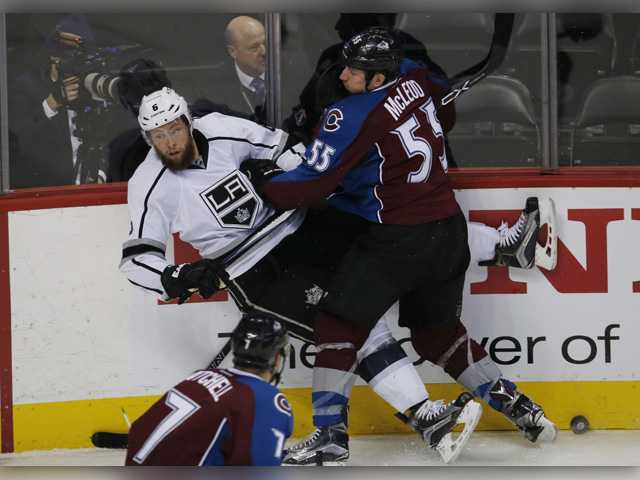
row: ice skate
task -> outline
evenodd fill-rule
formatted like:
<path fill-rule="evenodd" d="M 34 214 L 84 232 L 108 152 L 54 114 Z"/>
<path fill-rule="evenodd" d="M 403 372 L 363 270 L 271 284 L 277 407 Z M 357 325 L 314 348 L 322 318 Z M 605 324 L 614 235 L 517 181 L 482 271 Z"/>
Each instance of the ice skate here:
<path fill-rule="evenodd" d="M 283 461 L 283 465 L 342 465 L 349 459 L 349 438 L 346 427 L 344 423 L 318 428 L 303 440 L 287 449 Z"/>
<path fill-rule="evenodd" d="M 472 394 L 464 392 L 453 402 L 446 404 L 441 400 L 434 401 L 426 400 L 409 416 L 395 414 L 402 420 L 413 428 L 431 448 L 439 452 L 445 463 L 450 463 L 456 459 L 466 444 L 480 419 L 482 410 L 480 404 L 472 400 Z M 459 424 L 464 424 L 464 430 L 454 439 L 451 432 Z"/>
<path fill-rule="evenodd" d="M 499 242 L 496 248 L 496 256 L 491 260 L 479 262 L 481 266 L 508 266 L 529 269 L 533 267 L 535 263 L 537 240 L 537 236 L 540 223 L 540 217 L 537 197 L 528 197 L 525 208 L 521 213 L 517 221 L 510 227 L 504 220 L 498 228 L 499 236 Z"/>
<path fill-rule="evenodd" d="M 518 429 L 522 431 L 527 439 L 532 442 L 540 441 L 545 442 L 550 442 L 556 439 L 557 431 L 557 427 L 546 417 L 542 408 L 516 389 L 514 384 L 505 379 L 499 379 L 490 390 L 490 399 L 500 402 L 501 410 Z"/>

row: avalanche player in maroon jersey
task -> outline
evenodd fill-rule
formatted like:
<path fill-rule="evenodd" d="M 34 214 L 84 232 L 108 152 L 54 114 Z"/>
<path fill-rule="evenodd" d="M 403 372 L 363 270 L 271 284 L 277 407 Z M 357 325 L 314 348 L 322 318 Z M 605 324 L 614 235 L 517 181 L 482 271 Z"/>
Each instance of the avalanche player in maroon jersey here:
<path fill-rule="evenodd" d="M 271 315 L 260 312 L 243 315 L 232 336 L 233 368 L 197 371 L 170 390 L 145 413 L 133 423 L 129 435 L 126 465 L 180 465 L 185 466 L 228 465 L 281 465 L 284 442 L 292 434 L 293 422 L 291 408 L 285 396 L 276 389 L 285 361 L 288 336 L 284 325 Z"/>
<path fill-rule="evenodd" d="M 343 51 L 345 67 L 339 77 L 350 95 L 326 108 L 318 136 L 307 148 L 302 162 L 296 169 L 273 177 L 260 187 L 264 198 L 277 208 L 287 209 L 315 205 L 327 198 L 330 206 L 352 215 L 355 221 L 368 223 L 342 260 L 315 319 L 315 334 L 319 352 L 316 357 L 314 380 L 320 383 L 335 370 L 349 371 L 356 359 L 356 353 L 376 320 L 396 301 L 400 302 L 400 325 L 410 328 L 412 345 L 421 357 L 441 367 L 459 383 L 503 413 L 532 441 L 555 438 L 555 426 L 545 417 L 542 409 L 517 390 L 515 384 L 503 378 L 498 366 L 490 359 L 482 346 L 469 337 L 460 319 L 465 272 L 469 263 L 466 221 L 456 201 L 448 175 L 442 123 L 451 124 L 455 116 L 453 108 L 438 109 L 442 96 L 448 92 L 422 66 L 406 59 L 401 61 L 399 50 L 387 31 L 375 27 L 356 36 L 345 44 Z M 312 452 L 336 435 L 326 426 L 290 450 L 284 463 L 306 463 Z M 424 436 L 424 426 L 435 420 L 446 410 L 445 406 L 427 400 L 412 409 L 407 421 Z M 327 396 L 333 387 L 328 384 L 313 387 Z"/>

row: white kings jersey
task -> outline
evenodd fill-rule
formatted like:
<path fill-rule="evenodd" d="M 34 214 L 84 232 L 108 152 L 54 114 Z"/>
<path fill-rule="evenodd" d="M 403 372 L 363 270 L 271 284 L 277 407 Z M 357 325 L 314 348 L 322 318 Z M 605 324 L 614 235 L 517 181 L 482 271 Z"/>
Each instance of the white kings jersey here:
<path fill-rule="evenodd" d="M 128 203 L 131 221 L 129 239 L 123 244 L 123 255 L 120 267 L 131 283 L 166 298 L 159 276 L 169 263 L 165 257 L 166 247 L 173 233 L 178 233 L 182 241 L 189 243 L 205 258 L 217 258 L 232 250 L 274 213 L 273 209 L 264 203 L 256 193 L 251 183 L 238 168 L 245 159 L 276 159 L 286 143 L 287 133 L 277 129 L 268 129 L 248 120 L 214 113 L 193 121 L 193 135 L 203 160 L 189 169 L 173 172 L 164 166 L 153 148 L 128 182 Z M 227 269 L 231 278 L 235 278 L 250 269 L 283 239 L 299 227 L 304 217 L 304 211 L 299 211 L 290 217 Z"/>

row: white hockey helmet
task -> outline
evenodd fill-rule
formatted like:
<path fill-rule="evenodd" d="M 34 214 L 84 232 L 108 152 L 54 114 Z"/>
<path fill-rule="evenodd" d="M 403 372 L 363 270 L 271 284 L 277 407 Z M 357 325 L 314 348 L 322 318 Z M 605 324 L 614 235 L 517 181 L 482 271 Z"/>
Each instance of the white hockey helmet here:
<path fill-rule="evenodd" d="M 187 103 L 183 97 L 177 94 L 172 88 L 164 87 L 143 97 L 140 103 L 138 119 L 139 124 L 144 133 L 167 124 L 184 115 L 191 130 L 192 126 L 192 120 Z"/>

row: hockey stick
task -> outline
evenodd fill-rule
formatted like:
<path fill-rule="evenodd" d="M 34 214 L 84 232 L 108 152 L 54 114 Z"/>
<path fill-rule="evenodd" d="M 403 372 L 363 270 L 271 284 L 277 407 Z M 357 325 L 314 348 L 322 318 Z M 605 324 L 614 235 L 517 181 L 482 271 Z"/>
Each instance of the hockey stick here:
<path fill-rule="evenodd" d="M 494 31 L 490 49 L 486 57 L 479 63 L 455 75 L 451 80 L 453 85 L 451 92 L 444 96 L 441 100 L 441 104 L 439 108 L 448 104 L 457 99 L 458 97 L 495 70 L 503 61 L 506 55 L 513 27 L 514 19 L 515 15 L 510 13 L 496 13 L 494 19 Z M 473 77 L 463 81 L 461 79 L 469 76 Z"/>
<path fill-rule="evenodd" d="M 277 211 L 258 228 L 247 237 L 234 249 L 221 259 L 220 265 L 221 289 L 226 288 L 232 296 L 239 309 L 244 312 L 251 310 L 251 306 L 247 302 L 243 294 L 237 290 L 236 284 L 229 281 L 227 270 L 240 258 L 257 244 L 261 240 L 265 238 L 294 214 L 295 210 Z M 103 431 L 97 431 L 91 437 L 91 442 L 96 448 L 126 449 L 128 445 L 128 434 Z M 230 337 L 205 369 L 210 369 L 219 367 L 231 350 L 231 338 Z M 181 303 L 185 302 L 193 292 L 191 292 Z"/>
<path fill-rule="evenodd" d="M 286 211 L 277 211 L 266 221 L 234 249 L 225 256 L 223 258 L 220 263 L 220 269 L 218 273 L 221 280 L 221 289 L 226 288 L 232 296 L 236 304 L 241 311 L 246 312 L 250 311 L 252 307 L 246 300 L 244 295 L 239 291 L 234 283 L 230 281 L 228 273 L 229 268 L 239 259 L 256 245 L 261 240 L 265 238 L 294 214 L 297 210 L 288 210 Z M 231 351 L 231 338 L 225 344 L 220 351 L 209 364 L 207 368 L 217 368 Z"/>

